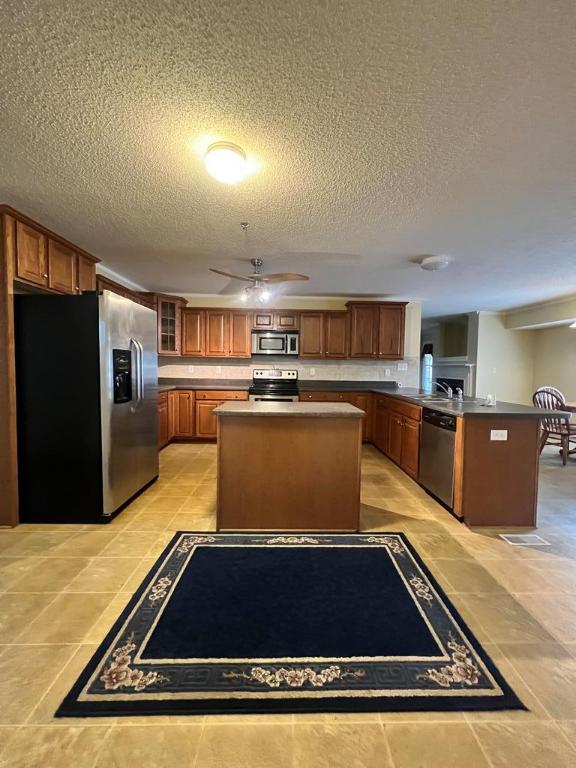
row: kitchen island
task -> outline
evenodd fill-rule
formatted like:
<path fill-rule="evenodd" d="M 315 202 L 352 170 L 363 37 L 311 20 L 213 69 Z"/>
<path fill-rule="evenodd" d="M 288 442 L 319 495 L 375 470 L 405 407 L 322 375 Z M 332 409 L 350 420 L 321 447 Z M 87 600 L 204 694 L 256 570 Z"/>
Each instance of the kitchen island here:
<path fill-rule="evenodd" d="M 214 412 L 218 419 L 217 530 L 322 531 L 357 531 L 359 527 L 360 501 L 360 472 L 363 411 L 347 403 L 239 402 L 229 402 L 219 406 Z"/>

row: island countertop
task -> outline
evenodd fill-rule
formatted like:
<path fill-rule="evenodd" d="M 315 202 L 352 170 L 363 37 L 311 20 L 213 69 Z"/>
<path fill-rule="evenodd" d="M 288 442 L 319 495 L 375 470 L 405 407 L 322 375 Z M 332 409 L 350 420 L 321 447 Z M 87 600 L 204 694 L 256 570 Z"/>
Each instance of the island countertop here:
<path fill-rule="evenodd" d="M 231 401 L 223 404 L 214 409 L 213 413 L 220 417 L 233 416 L 267 416 L 290 417 L 309 417 L 316 418 L 320 417 L 337 418 L 364 418 L 366 412 L 348 403 L 302 402 L 280 402 L 276 401 L 270 402 Z"/>

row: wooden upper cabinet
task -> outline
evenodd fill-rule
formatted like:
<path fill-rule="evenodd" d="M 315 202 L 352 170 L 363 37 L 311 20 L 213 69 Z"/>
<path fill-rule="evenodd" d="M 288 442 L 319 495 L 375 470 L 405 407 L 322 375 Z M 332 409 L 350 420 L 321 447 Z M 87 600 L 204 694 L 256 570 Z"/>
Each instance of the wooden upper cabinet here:
<path fill-rule="evenodd" d="M 206 310 L 206 332 L 205 355 L 208 357 L 226 357 L 229 353 L 229 312 L 225 310 Z"/>
<path fill-rule="evenodd" d="M 274 330 L 274 312 L 262 311 L 258 310 L 254 312 L 253 319 L 253 328 L 261 330 Z"/>
<path fill-rule="evenodd" d="M 276 311 L 274 319 L 276 330 L 298 330 L 301 316 L 301 313 L 289 310 L 285 310 L 283 311 Z"/>
<path fill-rule="evenodd" d="M 70 248 L 49 238 L 48 243 L 48 287 L 63 293 L 73 294 L 77 293 L 78 286 L 77 277 L 77 254 Z"/>
<path fill-rule="evenodd" d="M 324 313 L 320 312 L 300 312 L 300 319 L 299 356 L 319 358 L 324 357 Z"/>
<path fill-rule="evenodd" d="M 349 341 L 348 337 L 349 321 L 349 314 L 345 311 L 329 311 L 324 314 L 325 329 L 324 330 L 324 353 L 326 358 L 347 358 L 349 353 Z"/>
<path fill-rule="evenodd" d="M 180 355 L 181 351 L 181 345 L 182 331 L 181 327 L 182 313 L 181 304 L 183 303 L 178 299 L 172 299 L 167 297 L 157 296 L 158 347 L 158 354 L 163 355 Z"/>
<path fill-rule="evenodd" d="M 377 356 L 378 342 L 379 306 L 376 304 L 350 304 L 350 358 L 374 358 Z"/>
<path fill-rule="evenodd" d="M 16 254 L 15 273 L 18 278 L 43 286 L 48 286 L 47 240 L 46 236 L 27 224 L 16 220 Z"/>
<path fill-rule="evenodd" d="M 378 332 L 378 357 L 384 359 L 402 359 L 404 354 L 405 320 L 405 303 L 390 303 L 379 305 Z"/>
<path fill-rule="evenodd" d="M 78 292 L 82 293 L 86 291 L 96 291 L 96 279 L 95 262 L 81 254 L 78 254 L 77 261 L 77 284 Z"/>
<path fill-rule="evenodd" d="M 248 311 L 234 310 L 229 313 L 229 355 L 232 357 L 251 357 L 251 339 L 252 313 Z"/>
<path fill-rule="evenodd" d="M 186 309 L 182 310 L 182 354 L 197 357 L 205 355 L 205 310 Z"/>

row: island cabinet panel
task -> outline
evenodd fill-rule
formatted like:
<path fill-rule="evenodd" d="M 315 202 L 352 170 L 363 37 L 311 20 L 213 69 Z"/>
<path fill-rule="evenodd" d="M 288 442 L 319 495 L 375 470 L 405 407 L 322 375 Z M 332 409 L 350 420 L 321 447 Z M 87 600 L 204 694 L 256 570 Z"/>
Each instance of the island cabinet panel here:
<path fill-rule="evenodd" d="M 194 392 L 176 391 L 174 399 L 174 437 L 194 437 L 195 433 Z"/>
<path fill-rule="evenodd" d="M 402 456 L 403 421 L 403 417 L 391 410 L 389 418 L 388 449 L 387 455 L 396 463 L 400 464 Z"/>
<path fill-rule="evenodd" d="M 206 310 L 206 327 L 205 354 L 208 357 L 225 357 L 229 355 L 229 312 L 220 310 Z"/>
<path fill-rule="evenodd" d="M 388 304 L 379 306 L 378 329 L 378 357 L 382 359 L 402 359 L 404 354 L 405 320 L 405 304 Z"/>
<path fill-rule="evenodd" d="M 372 409 L 373 399 L 370 393 L 360 393 L 356 394 L 349 394 L 344 398 L 344 402 L 348 402 L 360 409 L 364 411 L 366 415 L 362 422 L 362 436 L 363 442 L 370 442 L 372 439 L 372 432 L 373 416 Z"/>
<path fill-rule="evenodd" d="M 96 290 L 96 275 L 95 262 L 81 254 L 78 254 L 77 261 L 77 286 L 80 293 Z"/>
<path fill-rule="evenodd" d="M 74 294 L 78 292 L 77 271 L 77 257 L 75 252 L 70 248 L 49 238 L 48 243 L 48 287 L 62 293 Z"/>
<path fill-rule="evenodd" d="M 205 310 L 184 309 L 182 313 L 182 354 L 186 355 L 199 357 L 205 355 Z"/>
<path fill-rule="evenodd" d="M 378 305 L 359 304 L 350 306 L 350 357 L 369 359 L 377 357 L 378 345 L 378 334 L 379 318 Z"/>
<path fill-rule="evenodd" d="M 16 221 L 15 275 L 16 277 L 41 286 L 48 286 L 47 240 L 46 236 L 32 227 L 20 221 Z"/>
<path fill-rule="evenodd" d="M 252 316 L 252 312 L 238 310 L 229 312 L 229 356 L 238 358 L 251 356 L 251 336 Z"/>
<path fill-rule="evenodd" d="M 168 393 L 160 393 L 158 397 L 158 437 L 159 449 L 160 449 L 167 445 L 170 439 L 169 434 L 169 423 L 168 400 Z"/>
<path fill-rule="evenodd" d="M 420 423 L 410 418 L 404 418 L 402 422 L 401 456 L 400 461 L 400 465 L 403 470 L 414 479 L 418 477 L 420 442 Z"/>
<path fill-rule="evenodd" d="M 304 357 L 321 358 L 325 356 L 324 317 L 324 313 L 320 312 L 301 312 L 300 317 L 299 357 Z"/>
<path fill-rule="evenodd" d="M 324 336 L 324 356 L 327 358 L 343 359 L 348 357 L 349 353 L 349 317 L 348 312 L 342 311 L 329 311 L 323 314 L 325 319 Z"/>

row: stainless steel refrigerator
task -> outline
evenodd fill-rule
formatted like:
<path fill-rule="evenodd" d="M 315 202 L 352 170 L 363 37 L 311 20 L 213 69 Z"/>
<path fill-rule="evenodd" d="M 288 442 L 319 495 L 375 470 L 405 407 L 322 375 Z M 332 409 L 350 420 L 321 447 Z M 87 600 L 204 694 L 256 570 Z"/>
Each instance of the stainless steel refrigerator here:
<path fill-rule="evenodd" d="M 157 342 L 155 311 L 108 291 L 72 296 L 20 295 L 15 298 L 16 352 L 20 520 L 26 522 L 106 522 L 158 476 Z"/>

